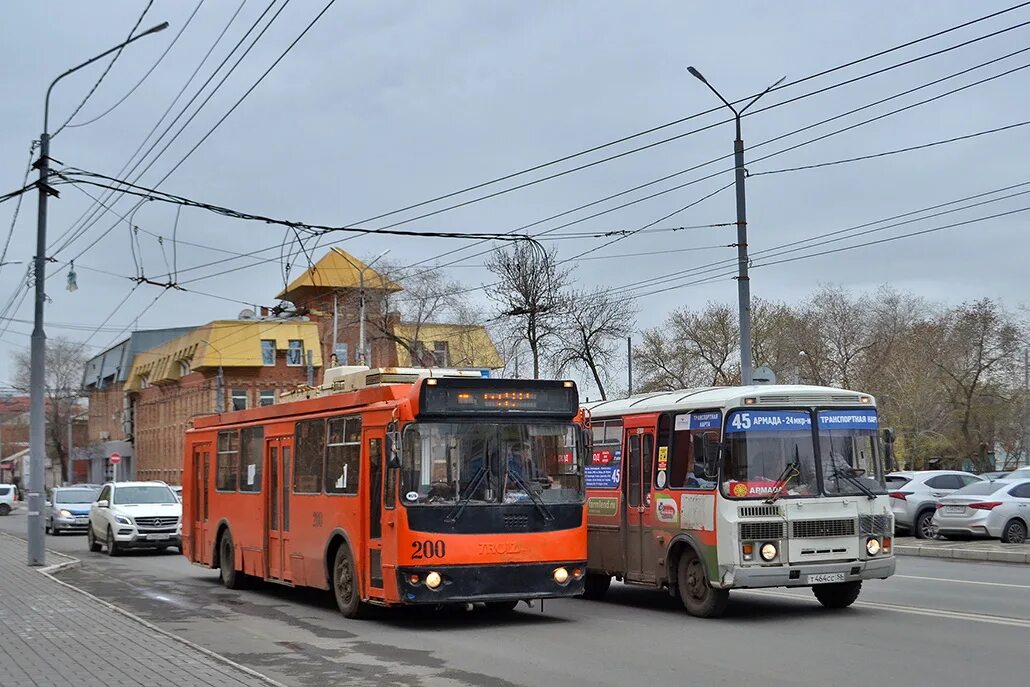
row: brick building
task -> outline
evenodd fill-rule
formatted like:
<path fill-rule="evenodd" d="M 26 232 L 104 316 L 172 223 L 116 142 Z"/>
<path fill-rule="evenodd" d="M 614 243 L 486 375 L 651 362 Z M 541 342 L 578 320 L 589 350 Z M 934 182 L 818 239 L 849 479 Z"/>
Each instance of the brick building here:
<path fill-rule="evenodd" d="M 183 437 L 189 421 L 194 417 L 216 413 L 220 410 L 237 410 L 276 403 L 279 393 L 320 378 L 322 362 L 317 323 L 299 319 L 215 320 L 136 357 L 124 386 L 131 412 L 131 433 L 136 460 L 135 476 L 139 479 L 159 479 L 172 483 L 181 483 Z"/>

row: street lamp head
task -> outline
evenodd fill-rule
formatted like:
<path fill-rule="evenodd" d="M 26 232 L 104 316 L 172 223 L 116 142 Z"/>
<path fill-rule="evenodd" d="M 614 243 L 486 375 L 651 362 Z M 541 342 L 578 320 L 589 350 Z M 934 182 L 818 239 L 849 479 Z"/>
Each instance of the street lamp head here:
<path fill-rule="evenodd" d="M 776 88 L 785 81 L 786 77 L 786 75 L 782 77 L 770 86 L 767 90 L 772 90 Z"/>
<path fill-rule="evenodd" d="M 162 22 L 162 23 L 151 28 L 140 34 L 140 37 L 148 35 L 162 31 L 169 27 L 169 22 Z"/>
<path fill-rule="evenodd" d="M 704 76 L 695 68 L 692 66 L 688 66 L 687 71 L 693 76 L 702 82 L 706 84 L 708 83 Z"/>

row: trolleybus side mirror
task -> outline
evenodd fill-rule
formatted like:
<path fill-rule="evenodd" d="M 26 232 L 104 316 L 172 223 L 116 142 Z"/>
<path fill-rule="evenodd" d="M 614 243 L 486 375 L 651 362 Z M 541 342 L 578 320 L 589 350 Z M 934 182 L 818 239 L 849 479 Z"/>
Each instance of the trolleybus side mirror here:
<path fill-rule="evenodd" d="M 388 468 L 392 469 L 401 467 L 401 461 L 399 453 L 398 437 L 396 432 L 389 432 L 387 435 L 387 447 L 388 451 L 387 466 Z"/>

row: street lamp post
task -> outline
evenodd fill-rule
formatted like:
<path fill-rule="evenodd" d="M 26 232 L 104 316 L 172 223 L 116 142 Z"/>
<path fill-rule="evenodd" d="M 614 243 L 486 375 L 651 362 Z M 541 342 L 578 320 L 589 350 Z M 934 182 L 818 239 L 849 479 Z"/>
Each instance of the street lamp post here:
<path fill-rule="evenodd" d="M 45 420 L 45 365 L 46 343 L 44 324 L 47 213 L 48 196 L 56 193 L 48 184 L 50 135 L 48 129 L 49 99 L 54 86 L 63 78 L 81 69 L 143 37 L 164 30 L 169 24 L 164 22 L 130 38 L 116 46 L 62 73 L 49 84 L 45 98 L 43 130 L 40 139 L 40 157 L 36 164 L 39 170 L 38 193 L 37 247 L 34 259 L 34 325 L 31 337 L 30 366 L 30 476 L 28 494 L 27 536 L 28 540 L 28 565 L 41 566 L 45 564 L 45 546 L 43 508 L 44 504 Z"/>
<path fill-rule="evenodd" d="M 362 268 L 359 268 L 349 257 L 344 251 L 334 247 L 333 249 L 339 256 L 343 258 L 355 268 L 359 273 L 359 347 L 358 360 L 361 365 L 367 365 L 366 356 L 366 328 L 364 273 L 383 257 L 391 251 L 388 250 L 383 252 Z M 334 328 L 337 323 L 334 318 Z"/>
<path fill-rule="evenodd" d="M 738 294 L 740 349 L 742 384 L 751 386 L 753 367 L 752 361 L 751 320 L 748 244 L 747 239 L 744 152 L 744 145 L 741 132 L 741 118 L 744 112 L 764 95 L 781 83 L 785 77 L 780 79 L 752 99 L 742 108 L 738 110 L 713 87 L 698 70 L 691 66 L 687 68 L 690 74 L 706 85 L 734 114 L 736 130 L 736 137 L 734 143 L 737 232 L 738 272 Z"/>

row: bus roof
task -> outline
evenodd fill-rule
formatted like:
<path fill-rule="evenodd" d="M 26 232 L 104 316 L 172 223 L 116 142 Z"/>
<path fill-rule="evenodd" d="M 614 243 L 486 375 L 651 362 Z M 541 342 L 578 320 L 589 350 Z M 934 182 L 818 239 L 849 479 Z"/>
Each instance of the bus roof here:
<path fill-rule="evenodd" d="M 875 397 L 865 393 L 830 387 L 799 385 L 755 385 L 727 387 L 705 387 L 639 394 L 623 399 L 586 403 L 582 406 L 590 411 L 591 419 L 599 419 L 647 413 L 744 406 L 744 398 L 755 398 L 754 407 L 805 406 L 845 406 L 864 405 L 875 406 Z"/>

